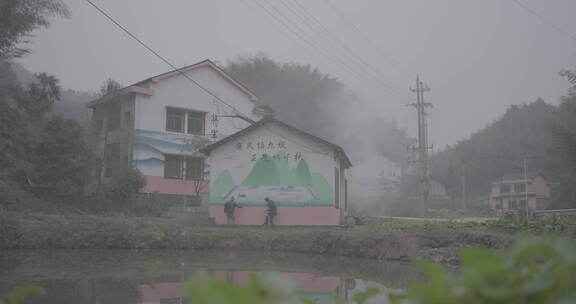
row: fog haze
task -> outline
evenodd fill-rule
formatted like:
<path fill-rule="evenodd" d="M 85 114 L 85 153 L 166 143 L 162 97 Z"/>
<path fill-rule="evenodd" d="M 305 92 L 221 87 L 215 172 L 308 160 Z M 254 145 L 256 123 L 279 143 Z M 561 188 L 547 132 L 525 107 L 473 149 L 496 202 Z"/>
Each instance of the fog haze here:
<path fill-rule="evenodd" d="M 431 139 L 436 149 L 456 142 L 500 116 L 509 105 L 529 102 L 541 97 L 554 105 L 570 85 L 557 74 L 560 70 L 573 68 L 576 57 L 576 41 L 532 14 L 511 0 L 467 1 L 457 0 L 421 1 L 405 0 L 381 1 L 355 1 L 329 0 L 376 45 L 371 44 L 354 30 L 323 0 L 297 2 L 367 63 L 380 72 L 382 76 L 367 76 L 373 71 L 340 53 L 333 53 L 354 68 L 354 73 L 301 40 L 267 14 L 263 7 L 273 12 L 272 5 L 296 23 L 303 24 L 285 5 L 295 4 L 292 0 L 272 1 L 249 0 L 233 1 L 218 0 L 206 1 L 93 1 L 107 11 L 122 24 L 178 67 L 208 58 L 224 63 L 229 59 L 261 52 L 280 62 L 309 63 L 338 78 L 365 100 L 354 115 L 361 119 L 366 112 L 395 120 L 413 136 L 416 122 L 414 110 L 405 106 L 416 98 L 409 90 L 417 74 L 432 88 L 425 100 L 434 103 L 430 118 Z M 49 29 L 37 31 L 30 46 L 32 53 L 19 61 L 32 72 L 49 71 L 60 79 L 63 87 L 78 90 L 96 91 L 106 78 L 111 77 L 127 85 L 170 69 L 107 20 L 85 1 L 64 1 L 70 8 L 72 16 L 69 20 L 54 19 Z M 523 0 L 525 4 L 570 33 L 576 33 L 575 2 L 568 0 Z M 331 48 L 319 36 L 301 25 L 326 48 Z"/>

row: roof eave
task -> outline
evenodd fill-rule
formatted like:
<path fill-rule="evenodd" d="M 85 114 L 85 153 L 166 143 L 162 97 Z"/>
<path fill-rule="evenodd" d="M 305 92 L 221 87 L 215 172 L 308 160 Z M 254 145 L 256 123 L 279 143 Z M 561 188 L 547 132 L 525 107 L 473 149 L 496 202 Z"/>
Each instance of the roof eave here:
<path fill-rule="evenodd" d="M 124 96 L 130 94 L 138 94 L 142 95 L 151 96 L 154 94 L 153 90 L 146 88 L 132 85 L 132 86 L 126 87 L 115 93 L 106 95 L 99 98 L 95 100 L 89 102 L 85 105 L 89 108 L 92 108 L 101 103 L 109 101 L 120 96 Z"/>
<path fill-rule="evenodd" d="M 349 168 L 352 167 L 352 163 L 343 149 L 343 148 L 314 135 L 287 124 L 274 118 L 264 118 L 259 121 L 241 130 L 218 141 L 199 150 L 206 155 L 210 155 L 211 152 L 218 147 L 252 130 L 270 122 L 275 122 L 299 133 L 303 134 L 331 147 L 332 147 L 337 155 L 343 159 L 345 168 Z"/>

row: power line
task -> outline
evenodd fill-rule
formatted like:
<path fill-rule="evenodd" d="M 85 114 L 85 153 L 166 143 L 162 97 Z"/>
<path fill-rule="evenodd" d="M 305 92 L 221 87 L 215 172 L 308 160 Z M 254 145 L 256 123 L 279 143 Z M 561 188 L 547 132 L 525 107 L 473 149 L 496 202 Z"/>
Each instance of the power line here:
<path fill-rule="evenodd" d="M 240 115 L 247 117 L 248 116 L 237 109 L 233 106 L 222 99 L 205 87 L 203 86 L 176 67 L 169 61 L 133 34 L 127 29 L 118 22 L 102 9 L 95 4 L 90 0 L 85 0 L 87 2 L 118 27 L 150 52 L 160 59 L 172 68 L 206 93 L 213 97 L 218 101 L 224 104 Z M 281 137 L 298 145 L 305 146 L 302 144 L 298 143 L 293 140 L 282 135 L 268 128 L 269 131 Z M 325 153 L 317 151 L 305 151 L 311 153 L 325 154 Z"/>
<path fill-rule="evenodd" d="M 350 66 L 338 58 L 333 56 L 334 55 L 317 44 L 313 37 L 309 37 L 302 29 L 292 23 L 291 24 L 284 19 L 279 18 L 269 9 L 265 6 L 259 1 L 255 0 L 255 2 L 261 10 L 265 12 L 268 16 L 277 22 L 295 36 L 306 44 L 312 49 L 320 52 L 324 54 L 324 56 L 333 62 L 344 67 L 347 71 L 357 75 L 357 76 L 362 77 L 362 74 L 357 72 Z M 270 3 L 263 1 L 267 3 L 266 4 L 270 5 Z"/>
<path fill-rule="evenodd" d="M 545 23 L 560 33 L 566 36 L 575 41 L 576 41 L 576 35 L 573 34 L 564 29 L 553 22 L 525 4 L 519 0 L 511 0 L 515 3 L 527 11 L 531 14 L 538 18 Z"/>
<path fill-rule="evenodd" d="M 141 40 L 119 23 L 107 13 L 95 4 L 90 0 L 85 0 L 87 2 L 118 27 L 128 35 L 135 40 L 141 45 L 172 68 L 194 84 L 202 90 L 222 103 L 228 106 L 238 113 L 243 114 L 233 106 L 226 102 L 216 95 L 183 72 L 178 68 Z"/>
<path fill-rule="evenodd" d="M 324 0 L 328 7 L 336 13 L 344 22 L 348 27 L 369 44 L 373 46 L 380 55 L 391 65 L 397 69 L 401 71 L 399 64 L 386 53 L 374 40 L 370 38 L 370 36 L 366 34 L 356 25 L 348 18 L 346 16 L 341 10 L 328 0 Z M 296 2 L 298 0 L 293 0 Z"/>
<path fill-rule="evenodd" d="M 387 77 L 379 69 L 368 63 L 344 42 L 336 36 L 311 13 L 305 8 L 297 2 L 291 3 L 290 1 L 280 0 L 280 3 L 306 24 L 312 31 L 316 33 L 342 54 L 351 58 L 359 63 L 359 67 L 364 67 L 369 73 L 371 72 L 375 76 L 380 79 L 383 84 L 391 89 L 393 88 L 388 83 Z"/>
<path fill-rule="evenodd" d="M 270 7 L 276 14 L 276 15 L 272 13 L 269 9 L 261 5 L 259 0 L 254 1 L 270 16 L 282 24 L 286 27 L 293 33 L 297 35 L 299 39 L 301 39 L 326 55 L 332 60 L 341 65 L 346 67 L 350 71 L 360 77 L 364 77 L 368 80 L 376 80 L 371 78 L 363 71 L 355 70 L 353 64 L 352 66 L 347 63 L 346 60 L 342 60 L 337 54 L 332 52 L 333 50 L 329 48 L 326 48 L 313 37 L 292 20 L 275 7 L 273 4 L 266 0 L 261 1 Z M 296 29 L 297 33 L 293 30 Z"/>

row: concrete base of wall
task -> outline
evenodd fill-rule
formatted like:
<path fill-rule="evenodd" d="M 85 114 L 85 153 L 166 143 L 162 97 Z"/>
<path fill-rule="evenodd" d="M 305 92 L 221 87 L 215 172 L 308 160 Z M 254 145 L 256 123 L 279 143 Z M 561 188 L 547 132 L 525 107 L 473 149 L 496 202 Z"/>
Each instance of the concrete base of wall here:
<path fill-rule="evenodd" d="M 331 226 L 340 225 L 347 214 L 347 210 L 330 207 L 278 207 L 278 214 L 274 220 L 275 225 L 294 226 Z M 236 208 L 235 215 L 236 224 L 241 225 L 261 225 L 265 223 L 266 206 L 248 206 L 241 208 Z M 227 224 L 227 220 L 223 206 L 209 206 L 209 216 L 214 219 L 214 224 Z"/>

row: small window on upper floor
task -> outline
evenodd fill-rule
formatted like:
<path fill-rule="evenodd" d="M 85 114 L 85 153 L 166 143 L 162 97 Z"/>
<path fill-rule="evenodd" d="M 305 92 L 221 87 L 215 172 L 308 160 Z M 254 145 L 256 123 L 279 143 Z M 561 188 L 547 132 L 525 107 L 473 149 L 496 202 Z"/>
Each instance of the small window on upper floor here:
<path fill-rule="evenodd" d="M 526 184 L 522 183 L 518 183 L 520 184 L 515 184 L 514 187 L 514 192 L 519 193 L 527 192 L 526 191 Z"/>
<path fill-rule="evenodd" d="M 181 109 L 169 108 L 167 108 L 166 115 L 166 130 L 168 131 L 179 132 L 184 132 L 184 127 L 186 111 Z"/>
<path fill-rule="evenodd" d="M 188 124 L 187 131 L 189 134 L 204 135 L 205 133 L 205 113 L 203 112 L 191 111 L 187 111 L 188 119 Z"/>
<path fill-rule="evenodd" d="M 500 194 L 509 193 L 510 193 L 511 188 L 510 190 L 510 184 L 502 184 L 499 186 Z"/>

